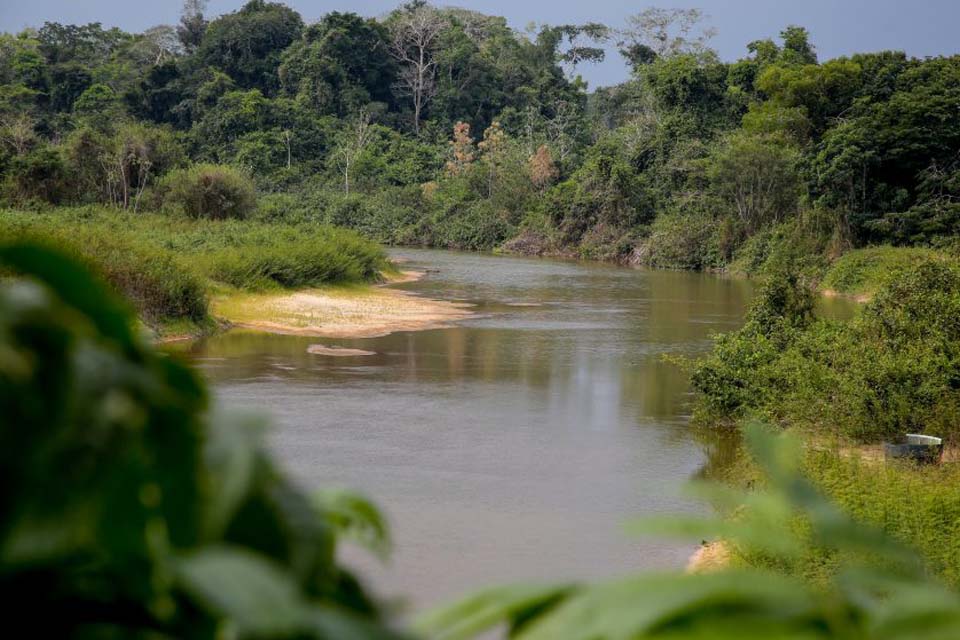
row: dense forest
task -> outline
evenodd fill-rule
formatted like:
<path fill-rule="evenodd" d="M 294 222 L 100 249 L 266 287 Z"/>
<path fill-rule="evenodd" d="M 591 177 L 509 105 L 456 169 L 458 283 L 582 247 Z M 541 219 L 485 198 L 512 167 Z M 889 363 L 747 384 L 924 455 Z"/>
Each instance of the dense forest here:
<path fill-rule="evenodd" d="M 38 635 L 89 638 L 409 638 L 473 638 L 498 625 L 512 638 L 951 638 L 960 636 L 960 321 L 960 55 L 919 59 L 892 50 L 822 61 L 803 26 L 746 45 L 742 59 L 724 62 L 710 46 L 713 30 L 700 10 L 647 8 L 618 25 L 588 23 L 511 28 L 505 18 L 413 0 L 378 18 L 333 11 L 311 24 L 282 3 L 251 0 L 236 12 L 210 17 L 204 0 L 185 0 L 179 23 L 130 34 L 114 27 L 54 23 L 0 36 L 0 591 L 18 626 L 23 615 Z M 426 300 L 403 290 L 376 307 L 372 285 L 403 276 L 382 245 L 407 245 L 569 258 L 761 276 L 757 281 L 659 273 L 750 286 L 750 310 L 711 344 L 692 331 L 681 346 L 647 343 L 646 309 L 638 306 L 625 347 L 609 337 L 612 324 L 566 323 L 612 344 L 588 343 L 589 351 L 629 350 L 628 370 L 639 353 L 684 374 L 681 425 L 709 452 L 700 476 L 718 483 L 699 488 L 716 513 L 644 522 L 637 531 L 686 536 L 723 558 L 706 573 L 643 575 L 596 583 L 493 587 L 405 623 L 340 562 L 339 543 L 357 543 L 380 557 L 390 552 L 389 527 L 372 503 L 347 491 L 310 495 L 285 476 L 255 423 L 213 411 L 205 379 L 157 341 L 201 338 L 241 324 L 237 309 L 262 315 L 268 331 L 304 339 L 291 349 L 314 356 L 378 356 L 371 351 L 308 343 L 322 323 L 309 307 L 290 324 L 276 323 L 276 299 L 331 291 L 363 300 L 361 311 L 342 322 Z M 887 458 L 882 447 L 911 434 L 940 439 L 936 465 Z M 592 88 L 577 71 L 611 53 L 622 57 L 630 78 L 618 86 Z M 446 253 L 456 258 L 634 274 L 635 270 Z M 849 317 L 829 317 L 820 307 L 820 293 L 851 294 Z M 478 300 L 480 311 L 563 306 L 513 298 L 510 302 Z M 723 315 L 712 309 L 669 318 L 677 326 Z M 359 339 L 450 325 L 412 326 L 406 316 L 399 325 Z M 461 282 L 454 302 L 427 300 L 470 315 Z M 462 335 L 450 363 L 467 358 Z M 542 342 L 529 349 L 562 362 Z M 609 304 L 594 315 L 629 315 Z M 431 376 L 407 376 L 425 390 Z M 412 340 L 403 358 L 416 362 Z"/>
<path fill-rule="evenodd" d="M 501 18 L 413 1 L 378 19 L 333 11 L 311 25 L 282 4 L 253 0 L 236 12 L 208 20 L 200 0 L 189 0 L 178 26 L 159 26 L 138 35 L 94 25 L 49 24 L 0 38 L 0 171 L 3 201 L 20 209 L 101 203 L 132 211 L 169 210 L 214 217 L 249 217 L 266 222 L 318 221 L 350 227 L 381 242 L 564 255 L 682 268 L 722 268 L 734 264 L 751 273 L 784 247 L 831 259 L 849 248 L 874 243 L 948 245 L 957 227 L 960 61 L 956 56 L 918 60 L 892 50 L 820 62 L 805 29 L 790 25 L 777 38 L 748 43 L 744 59 L 724 63 L 709 47 L 710 32 L 698 11 L 647 9 L 621 27 L 596 24 L 545 26 L 518 33 Z M 632 69 L 629 82 L 591 92 L 574 69 L 599 59 L 613 43 Z"/>

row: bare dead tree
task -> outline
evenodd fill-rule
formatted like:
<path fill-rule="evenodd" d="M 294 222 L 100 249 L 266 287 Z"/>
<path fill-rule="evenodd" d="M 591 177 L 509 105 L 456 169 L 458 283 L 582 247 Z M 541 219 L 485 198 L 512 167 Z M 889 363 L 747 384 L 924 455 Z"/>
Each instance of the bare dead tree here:
<path fill-rule="evenodd" d="M 334 152 L 335 161 L 344 178 L 344 192 L 349 194 L 351 186 L 350 178 L 352 169 L 370 141 L 373 132 L 371 115 L 365 108 L 361 108 L 353 120 L 349 129 L 344 132 Z"/>
<path fill-rule="evenodd" d="M 618 42 L 621 53 L 635 64 L 649 62 L 658 57 L 667 57 L 680 54 L 703 54 L 709 51 L 708 41 L 716 35 L 716 29 L 700 26 L 706 17 L 700 9 L 687 9 L 650 7 L 639 13 L 629 16 L 625 28 L 617 30 Z"/>
<path fill-rule="evenodd" d="M 392 25 L 391 55 L 397 60 L 400 66 L 399 77 L 394 89 L 399 93 L 412 98 L 413 108 L 414 132 L 419 135 L 422 112 L 437 92 L 437 61 L 433 54 L 439 37 L 447 26 L 447 21 L 432 7 L 422 3 L 400 13 Z"/>
<path fill-rule="evenodd" d="M 154 65 L 159 65 L 183 53 L 184 48 L 179 39 L 176 30 L 172 27 L 168 25 L 159 25 L 146 30 L 143 34 L 144 39 L 148 47 Z"/>
<path fill-rule="evenodd" d="M 204 16 L 204 11 L 206 10 L 207 0 L 184 0 L 179 25 L 176 29 L 178 39 L 188 52 L 193 52 L 198 48 L 206 31 L 208 23 Z"/>

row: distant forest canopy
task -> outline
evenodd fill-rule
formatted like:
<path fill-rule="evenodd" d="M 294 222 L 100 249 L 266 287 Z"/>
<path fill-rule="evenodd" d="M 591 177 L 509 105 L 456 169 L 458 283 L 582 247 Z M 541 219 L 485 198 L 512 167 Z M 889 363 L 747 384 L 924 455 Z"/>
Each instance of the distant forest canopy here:
<path fill-rule="evenodd" d="M 235 208 L 262 221 L 321 222 L 351 227 L 383 242 L 587 257 L 683 268 L 723 268 L 738 260 L 752 269 L 788 248 L 826 257 L 869 243 L 943 245 L 953 243 L 960 219 L 960 56 L 915 59 L 891 50 L 820 62 L 804 28 L 788 25 L 778 37 L 746 44 L 744 59 L 723 63 L 709 46 L 712 33 L 697 10 L 647 9 L 620 25 L 544 25 L 519 33 L 499 17 L 417 1 L 399 7 L 380 20 L 334 11 L 311 25 L 284 4 L 252 0 L 236 12 L 208 19 L 204 0 L 186 0 L 180 23 L 133 34 L 95 24 L 48 24 L 16 34 L 0 34 L 0 199 L 7 206 L 40 210 L 52 205 L 108 205 L 133 211 L 156 210 L 206 216 L 203 206 L 186 206 L 176 181 L 192 168 L 200 189 L 229 170 L 256 187 L 256 206 Z M 578 64 L 599 60 L 613 42 L 632 70 L 631 81 L 592 92 L 574 72 Z"/>

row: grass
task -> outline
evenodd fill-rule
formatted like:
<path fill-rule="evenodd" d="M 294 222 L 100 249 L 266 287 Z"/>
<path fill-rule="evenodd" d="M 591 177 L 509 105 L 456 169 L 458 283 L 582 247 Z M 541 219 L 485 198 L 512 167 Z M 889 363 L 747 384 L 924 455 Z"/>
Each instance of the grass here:
<path fill-rule="evenodd" d="M 209 300 L 212 293 L 225 287 L 246 292 L 371 282 L 394 270 L 381 247 L 353 232 L 315 223 L 287 224 L 267 224 L 255 222 L 194 220 L 147 213 L 132 215 L 100 207 L 88 207 L 36 213 L 10 210 L 0 211 L 0 240 L 29 238 L 66 251 L 92 267 L 131 301 L 142 321 L 166 334 L 181 332 L 185 326 L 210 327 Z"/>
<path fill-rule="evenodd" d="M 960 465 L 954 461 L 930 468 L 858 455 L 860 450 L 846 450 L 837 443 L 808 437 L 802 465 L 803 473 L 835 504 L 858 521 L 878 527 L 894 538 L 916 549 L 925 561 L 928 570 L 953 587 L 960 587 Z M 774 560 L 758 550 L 742 546 L 732 552 L 732 563 L 772 569 L 780 573 L 801 577 L 813 583 L 824 584 L 841 568 L 847 557 L 808 538 L 802 552 L 793 558 Z M 765 481 L 755 463 L 744 453 L 724 467 L 721 477 L 728 483 L 757 490 L 763 487 Z M 807 536 L 807 524 L 801 520 L 791 524 L 797 534 Z M 884 558 L 872 558 L 870 562 L 883 563 Z"/>
<path fill-rule="evenodd" d="M 960 443 L 960 309 L 960 265 L 933 251 L 881 248 L 855 252 L 835 269 L 835 279 L 848 291 L 872 292 L 871 300 L 859 308 L 854 318 L 844 323 L 812 316 L 812 290 L 795 271 L 772 276 L 757 295 L 743 329 L 718 338 L 713 354 L 700 362 L 693 372 L 693 384 L 700 393 L 696 414 L 699 421 L 714 425 L 758 419 L 801 435 L 809 444 L 804 463 L 806 474 L 838 505 L 857 519 L 880 527 L 892 536 L 918 548 L 937 577 L 960 587 L 960 465 L 951 462 L 930 469 L 897 464 L 866 455 L 863 445 L 893 440 L 909 432 L 942 436 L 950 446 Z M 737 549 L 739 561 L 826 584 L 847 558 L 811 539 L 800 555 L 788 559 L 768 557 L 756 549 Z M 728 483 L 752 488 L 762 482 L 742 458 L 721 471 Z M 803 535 L 806 522 L 796 522 L 797 531 Z M 884 558 L 870 558 L 871 563 L 883 564 Z"/>
<path fill-rule="evenodd" d="M 879 246 L 849 251 L 836 260 L 829 268 L 822 282 L 822 287 L 840 294 L 869 297 L 876 293 L 883 285 L 902 274 L 910 268 L 924 261 L 937 258 L 943 255 L 931 249 L 884 246 Z"/>

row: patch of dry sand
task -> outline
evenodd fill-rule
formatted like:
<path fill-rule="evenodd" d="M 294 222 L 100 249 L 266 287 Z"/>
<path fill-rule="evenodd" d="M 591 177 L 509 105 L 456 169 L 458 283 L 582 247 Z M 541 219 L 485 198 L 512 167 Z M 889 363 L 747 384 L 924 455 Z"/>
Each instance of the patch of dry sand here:
<path fill-rule="evenodd" d="M 685 571 L 690 574 L 699 574 L 710 573 L 720 571 L 728 567 L 730 563 L 730 550 L 727 544 L 721 540 L 702 544 L 689 560 Z"/>
<path fill-rule="evenodd" d="M 238 294 L 220 297 L 212 301 L 212 312 L 235 326 L 274 333 L 332 338 L 366 338 L 379 337 L 402 331 L 415 331 L 449 327 L 455 322 L 471 316 L 470 305 L 426 298 L 408 292 L 378 286 L 368 287 L 313 289 L 290 292 L 273 292 L 258 294 Z M 387 278 L 386 284 L 415 281 L 424 275 L 419 272 L 407 271 Z"/>

